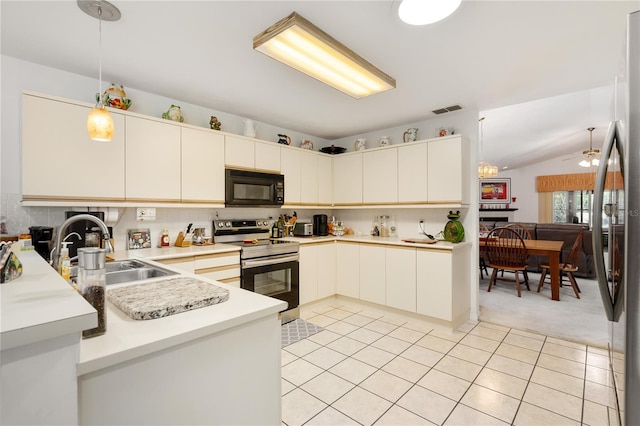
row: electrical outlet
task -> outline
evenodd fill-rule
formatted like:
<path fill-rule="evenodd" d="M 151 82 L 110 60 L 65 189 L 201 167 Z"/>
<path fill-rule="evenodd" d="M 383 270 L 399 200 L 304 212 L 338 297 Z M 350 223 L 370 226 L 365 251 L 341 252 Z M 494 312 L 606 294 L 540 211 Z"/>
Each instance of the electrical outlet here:
<path fill-rule="evenodd" d="M 156 216 L 156 209 L 154 208 L 137 208 L 136 211 L 136 217 L 138 221 L 151 221 L 155 220 Z"/>
<path fill-rule="evenodd" d="M 423 231 L 424 225 L 424 220 L 419 220 L 418 227 L 418 233 L 421 234 L 425 231 Z"/>

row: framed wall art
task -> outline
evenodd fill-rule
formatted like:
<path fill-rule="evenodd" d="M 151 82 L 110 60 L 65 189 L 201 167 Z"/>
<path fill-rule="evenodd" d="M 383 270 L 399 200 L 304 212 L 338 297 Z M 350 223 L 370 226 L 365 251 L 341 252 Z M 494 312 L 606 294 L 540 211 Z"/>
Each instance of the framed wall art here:
<path fill-rule="evenodd" d="M 507 204 L 511 202 L 511 178 L 492 178 L 490 179 L 480 179 L 480 192 L 479 203 L 484 204 L 494 203 L 499 204 Z"/>

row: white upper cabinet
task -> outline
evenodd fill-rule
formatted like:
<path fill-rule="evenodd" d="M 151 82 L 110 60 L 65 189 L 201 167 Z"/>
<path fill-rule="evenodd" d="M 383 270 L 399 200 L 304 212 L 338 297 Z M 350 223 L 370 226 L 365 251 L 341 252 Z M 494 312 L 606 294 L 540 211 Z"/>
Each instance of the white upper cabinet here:
<path fill-rule="evenodd" d="M 22 98 L 22 201 L 72 200 L 99 201 L 123 201 L 125 197 L 124 168 L 125 164 L 124 121 L 123 115 L 111 111 L 114 124 L 114 136 L 111 142 L 99 142 L 90 140 L 87 133 L 87 118 L 91 108 L 62 101 L 24 94 Z"/>
<path fill-rule="evenodd" d="M 318 155 L 318 205 L 329 206 L 332 204 L 333 183 L 332 178 L 333 173 L 332 158 L 326 155 Z"/>
<path fill-rule="evenodd" d="M 240 137 L 225 135 L 225 152 L 224 157 L 226 166 L 234 168 L 247 169 L 253 170 L 255 167 L 255 143 L 252 139 L 248 139 Z"/>
<path fill-rule="evenodd" d="M 303 151 L 298 151 L 300 159 L 301 197 L 300 202 L 304 205 L 318 205 L 319 201 L 319 163 L 320 155 L 310 151 L 301 150 Z"/>
<path fill-rule="evenodd" d="M 281 146 L 275 143 L 264 142 L 264 143 L 255 141 L 254 159 L 255 169 L 260 171 L 281 173 L 281 154 L 280 150 Z"/>
<path fill-rule="evenodd" d="M 455 204 L 468 202 L 469 187 L 465 184 L 463 188 L 463 182 L 468 182 L 468 157 L 463 155 L 461 136 L 458 135 L 429 141 L 427 145 L 428 149 L 428 165 L 427 169 L 428 177 L 428 199 L 429 203 L 451 203 Z"/>
<path fill-rule="evenodd" d="M 377 150 L 369 152 L 364 152 L 362 156 L 363 182 L 363 204 L 396 204 L 398 201 L 398 171 L 397 148 L 387 148 L 382 150 Z"/>
<path fill-rule="evenodd" d="M 301 165 L 300 163 L 301 151 L 282 147 L 281 150 L 281 172 L 284 176 L 285 188 L 285 204 L 299 204 L 301 200 Z"/>
<path fill-rule="evenodd" d="M 224 136 L 207 130 L 201 130 L 183 127 L 182 131 L 181 180 L 181 197 L 183 202 L 212 203 L 220 203 L 224 204 L 225 198 Z"/>
<path fill-rule="evenodd" d="M 402 146 L 398 146 L 397 150 L 398 162 L 398 202 L 403 204 L 422 203 L 426 202 L 428 198 L 428 182 L 427 169 L 428 165 L 427 148 L 427 143 L 421 143 Z"/>
<path fill-rule="evenodd" d="M 363 185 L 362 162 L 362 153 L 353 153 L 337 155 L 333 157 L 333 197 L 334 205 L 341 205 L 345 206 L 362 204 Z"/>
<path fill-rule="evenodd" d="M 133 201 L 179 202 L 181 198 L 181 127 L 177 125 L 158 121 L 145 119 L 131 116 L 126 116 L 126 199 Z"/>

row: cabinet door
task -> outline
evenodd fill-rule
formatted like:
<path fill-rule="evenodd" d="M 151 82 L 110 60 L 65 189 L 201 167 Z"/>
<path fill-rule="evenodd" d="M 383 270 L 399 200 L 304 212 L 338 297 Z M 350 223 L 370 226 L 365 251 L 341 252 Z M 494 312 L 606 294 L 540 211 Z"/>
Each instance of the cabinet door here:
<path fill-rule="evenodd" d="M 332 178 L 332 158 L 325 155 L 316 154 L 318 157 L 318 205 L 330 206 L 332 203 L 332 185 L 333 187 Z"/>
<path fill-rule="evenodd" d="M 224 136 L 211 131 L 182 128 L 182 140 L 181 171 L 182 175 L 181 186 L 181 198 L 183 202 L 224 203 L 225 197 L 224 145 Z"/>
<path fill-rule="evenodd" d="M 317 298 L 320 299 L 331 296 L 336 295 L 336 243 L 332 241 L 332 242 L 321 243 L 317 245 L 318 272 L 317 273 Z"/>
<path fill-rule="evenodd" d="M 425 203 L 428 199 L 428 190 L 427 185 L 428 179 L 427 166 L 428 168 L 427 143 L 423 143 L 398 147 L 398 203 Z"/>
<path fill-rule="evenodd" d="M 318 281 L 318 256 L 317 254 L 319 246 L 311 244 L 302 244 L 299 249 L 299 296 L 301 305 L 315 301 L 318 297 L 318 291 L 317 287 Z"/>
<path fill-rule="evenodd" d="M 285 204 L 296 204 L 301 202 L 301 176 L 300 151 L 284 147 L 281 150 L 281 171 L 285 179 Z"/>
<path fill-rule="evenodd" d="M 363 153 L 362 157 L 363 181 L 363 204 L 384 204 L 397 203 L 398 199 L 398 175 L 397 152 L 397 148 L 388 148 L 386 149 Z"/>
<path fill-rule="evenodd" d="M 392 307 L 412 312 L 416 312 L 416 249 L 400 247 L 386 247 L 386 305 Z"/>
<path fill-rule="evenodd" d="M 269 172 L 274 172 L 281 173 L 281 165 L 280 150 L 281 146 L 275 143 L 267 143 L 255 142 L 255 169 L 257 170 Z"/>
<path fill-rule="evenodd" d="M 254 156 L 255 158 L 255 144 L 253 140 L 232 136 L 225 135 L 225 165 L 233 168 L 248 169 L 254 170 L 255 165 Z"/>
<path fill-rule="evenodd" d="M 362 153 L 355 153 L 353 154 L 346 154 L 338 155 L 333 158 L 333 195 L 334 205 L 362 205 L 362 186 L 363 182 L 362 175 Z"/>
<path fill-rule="evenodd" d="M 367 301 L 384 305 L 386 300 L 385 293 L 385 279 L 386 275 L 385 270 L 385 247 L 380 245 L 360 244 L 359 260 L 360 270 L 360 299 Z"/>
<path fill-rule="evenodd" d="M 337 294 L 355 298 L 359 298 L 359 285 L 360 281 L 359 274 L 359 244 L 338 242 L 336 248 Z"/>
<path fill-rule="evenodd" d="M 181 201 L 181 129 L 178 125 L 134 117 L 126 116 L 126 200 L 131 201 Z"/>
<path fill-rule="evenodd" d="M 123 201 L 125 196 L 124 169 L 125 162 L 124 125 L 124 116 L 111 112 L 114 123 L 114 136 L 111 142 L 99 142 L 90 140 L 87 133 L 87 118 L 91 108 L 29 95 L 22 95 L 22 200 L 49 200 L 53 199 Z"/>
<path fill-rule="evenodd" d="M 416 270 L 417 274 L 416 278 L 417 286 L 417 313 L 449 321 L 453 320 L 452 303 L 452 294 L 451 253 L 449 252 L 434 250 L 417 250 L 417 266 Z"/>
<path fill-rule="evenodd" d="M 319 178 L 318 172 L 319 164 L 319 156 L 313 152 L 299 151 L 300 159 L 301 193 L 301 203 L 308 205 L 318 205 Z"/>
<path fill-rule="evenodd" d="M 463 201 L 462 190 L 462 166 L 463 162 L 461 148 L 461 137 L 432 141 L 427 144 L 428 148 L 428 165 L 427 169 L 428 177 L 428 201 L 432 203 L 460 203 Z"/>

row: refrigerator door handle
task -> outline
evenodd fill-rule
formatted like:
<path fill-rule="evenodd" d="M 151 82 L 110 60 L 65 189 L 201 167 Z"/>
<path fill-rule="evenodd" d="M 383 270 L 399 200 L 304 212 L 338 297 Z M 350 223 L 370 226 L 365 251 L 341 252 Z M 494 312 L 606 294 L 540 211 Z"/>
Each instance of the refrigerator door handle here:
<path fill-rule="evenodd" d="M 608 276 L 604 259 L 602 239 L 602 213 L 604 205 L 603 200 L 605 185 L 610 158 L 614 147 L 618 150 L 621 163 L 621 172 L 624 177 L 624 159 L 623 146 L 621 139 L 623 133 L 622 124 L 618 121 L 612 121 L 609 126 L 604 141 L 603 152 L 597 172 L 594 191 L 593 212 L 593 228 L 592 239 L 594 258 L 594 265 L 598 284 L 605 312 L 609 321 L 617 322 L 621 315 L 623 306 L 624 278 L 622 275 L 618 278 L 618 286 L 612 298 L 609 288 Z"/>

